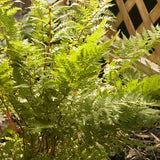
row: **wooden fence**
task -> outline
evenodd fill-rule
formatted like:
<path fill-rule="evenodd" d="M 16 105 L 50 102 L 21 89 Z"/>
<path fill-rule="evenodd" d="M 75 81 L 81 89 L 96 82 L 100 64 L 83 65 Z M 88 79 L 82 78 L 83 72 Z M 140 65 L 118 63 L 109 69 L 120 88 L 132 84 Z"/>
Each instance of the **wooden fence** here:
<path fill-rule="evenodd" d="M 111 10 L 113 11 L 117 18 L 117 19 L 115 23 L 115 27 L 118 31 L 119 28 L 128 38 L 131 35 L 135 35 L 136 32 L 142 33 L 143 28 L 150 29 L 151 25 L 155 25 L 160 24 L 160 0 L 113 0 L 112 2 L 116 4 Z M 150 57 L 151 61 L 152 61 L 156 63 L 158 58 L 159 60 L 160 58 L 160 47 L 156 45 L 155 50 Z"/>

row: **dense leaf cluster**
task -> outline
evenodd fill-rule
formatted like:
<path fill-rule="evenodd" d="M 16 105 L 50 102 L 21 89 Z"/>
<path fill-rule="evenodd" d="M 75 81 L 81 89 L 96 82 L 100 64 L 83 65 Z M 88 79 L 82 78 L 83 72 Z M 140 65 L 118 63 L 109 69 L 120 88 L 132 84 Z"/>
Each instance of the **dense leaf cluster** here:
<path fill-rule="evenodd" d="M 15 8 L 11 8 L 12 2 L 8 0 L 1 0 L 0 15 L 0 48 L 1 52 L 0 67 L 0 109 L 2 113 L 6 113 L 11 126 L 2 132 L 1 138 L 7 141 L 0 144 L 0 156 L 5 158 L 20 159 L 53 159 L 57 160 L 82 159 L 98 159 L 96 160 L 109 159 L 111 152 L 117 152 L 123 148 L 125 144 L 132 145 L 138 145 L 138 143 L 129 137 L 128 133 L 133 131 L 137 132 L 143 127 L 148 127 L 153 125 L 160 120 L 159 111 L 148 107 L 149 106 L 159 106 L 160 75 L 145 77 L 136 66 L 136 62 L 140 57 L 148 52 L 159 40 L 159 33 L 160 29 L 158 26 L 151 31 L 145 31 L 143 36 L 137 35 L 128 39 L 124 38 L 124 43 L 116 36 L 107 41 L 103 40 L 110 22 L 113 18 L 107 8 L 110 7 L 109 0 L 100 1 L 92 0 L 76 1 L 70 6 L 60 6 L 56 3 L 50 4 L 50 1 L 45 1 L 37 0 L 32 2 L 31 12 L 25 16 L 22 23 L 16 22 L 13 15 L 19 9 Z M 107 61 L 104 70 L 103 80 L 98 78 L 98 74 L 102 71 L 99 60 L 103 58 Z M 110 53 L 114 53 L 114 58 L 110 59 Z M 14 122 L 10 119 L 14 114 Z M 12 136 L 5 136 L 9 132 Z"/>

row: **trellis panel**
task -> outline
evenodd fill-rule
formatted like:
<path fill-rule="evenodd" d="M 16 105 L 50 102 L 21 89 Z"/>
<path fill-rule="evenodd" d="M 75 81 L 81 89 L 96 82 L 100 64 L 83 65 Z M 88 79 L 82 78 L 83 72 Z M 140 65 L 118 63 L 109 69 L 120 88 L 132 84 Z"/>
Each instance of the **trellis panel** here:
<path fill-rule="evenodd" d="M 135 35 L 136 32 L 142 33 L 143 29 L 143 28 L 150 29 L 151 25 L 155 25 L 159 23 L 160 23 L 160 0 L 119 0 L 115 0 L 115 2 L 119 10 L 119 11 L 116 16 L 117 17 L 117 21 L 115 23 L 115 27 L 118 29 L 122 29 L 122 33 L 123 31 L 123 30 L 127 33 L 128 31 L 128 35 L 127 36 L 131 35 Z M 158 47 L 155 47 L 155 52 L 150 56 L 152 61 L 157 63 L 157 59 L 160 59 L 160 47 L 156 46 Z"/>
<path fill-rule="evenodd" d="M 124 0 L 117 0 L 117 4 L 121 14 L 122 14 L 122 17 L 125 24 L 127 28 L 129 33 L 131 34 L 135 34 L 135 29 L 132 22 L 128 13 L 128 11 L 123 1 Z"/>

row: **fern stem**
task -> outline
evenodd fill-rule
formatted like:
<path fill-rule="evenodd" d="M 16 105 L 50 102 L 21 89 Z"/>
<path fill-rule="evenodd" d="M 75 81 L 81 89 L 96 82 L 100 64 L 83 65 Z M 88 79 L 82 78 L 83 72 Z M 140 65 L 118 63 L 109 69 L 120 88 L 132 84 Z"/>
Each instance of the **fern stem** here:
<path fill-rule="evenodd" d="M 121 58 L 121 56 L 117 56 L 119 57 L 114 57 L 108 62 L 102 67 L 104 68 L 100 68 L 102 69 L 98 72 L 98 75 L 106 68 L 108 64 L 109 64 L 115 59 Z"/>
<path fill-rule="evenodd" d="M 12 102 L 10 100 L 8 96 L 8 95 L 5 94 L 5 96 L 8 100 L 8 101 L 12 106 L 15 112 L 16 112 L 18 116 L 21 121 L 20 123 L 16 117 L 17 126 L 18 125 L 20 127 L 19 132 L 20 137 L 22 137 L 23 139 L 23 143 L 24 145 L 24 141 L 25 137 L 24 137 L 25 131 L 23 127 L 24 123 L 27 127 L 27 125 L 25 121 L 23 117 L 22 119 L 22 116 L 17 112 L 16 108 Z M 13 94 L 12 94 L 13 96 L 15 95 Z"/>
<path fill-rule="evenodd" d="M 6 110 L 6 114 L 10 125 L 11 125 L 14 132 L 17 133 L 17 129 L 14 122 L 12 120 L 10 115 L 9 110 Z"/>
<path fill-rule="evenodd" d="M 45 140 L 46 142 L 46 155 L 48 152 L 49 148 L 48 144 L 48 140 L 46 136 Z"/>
<path fill-rule="evenodd" d="M 56 104 L 56 108 L 59 106 L 66 97 L 68 95 L 63 95 L 61 99 L 57 105 Z"/>
<path fill-rule="evenodd" d="M 9 109 L 6 103 L 5 102 L 3 92 L 1 89 L 1 95 L 0 99 L 1 99 L 3 105 L 5 106 L 6 110 L 6 115 L 8 119 L 9 124 L 11 125 L 14 132 L 17 133 L 17 129 L 15 124 L 12 120 L 9 112 Z"/>
<path fill-rule="evenodd" d="M 73 99 L 72 97 L 73 101 L 72 99 L 71 104 L 72 106 L 74 99 L 75 98 L 77 93 L 79 89 L 78 86 L 76 90 L 73 94 Z"/>

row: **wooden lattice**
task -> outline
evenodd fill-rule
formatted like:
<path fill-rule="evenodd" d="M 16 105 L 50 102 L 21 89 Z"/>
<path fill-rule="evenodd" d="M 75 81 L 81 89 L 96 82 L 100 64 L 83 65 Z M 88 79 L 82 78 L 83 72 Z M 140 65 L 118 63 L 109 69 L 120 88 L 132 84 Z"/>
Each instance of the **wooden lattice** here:
<path fill-rule="evenodd" d="M 112 2 L 114 2 L 116 3 L 115 8 L 114 6 L 113 11 L 116 15 L 117 19 L 115 23 L 116 30 L 117 29 L 121 29 L 124 34 L 128 37 L 130 36 L 128 35 L 135 35 L 136 32 L 142 33 L 143 29 L 143 28 L 150 29 L 152 23 L 152 25 L 160 24 L 160 0 L 116 0 Z M 155 51 L 151 56 L 151 60 L 154 62 L 156 62 L 158 57 L 160 60 L 160 47 L 156 46 L 158 47 L 155 47 Z"/>

